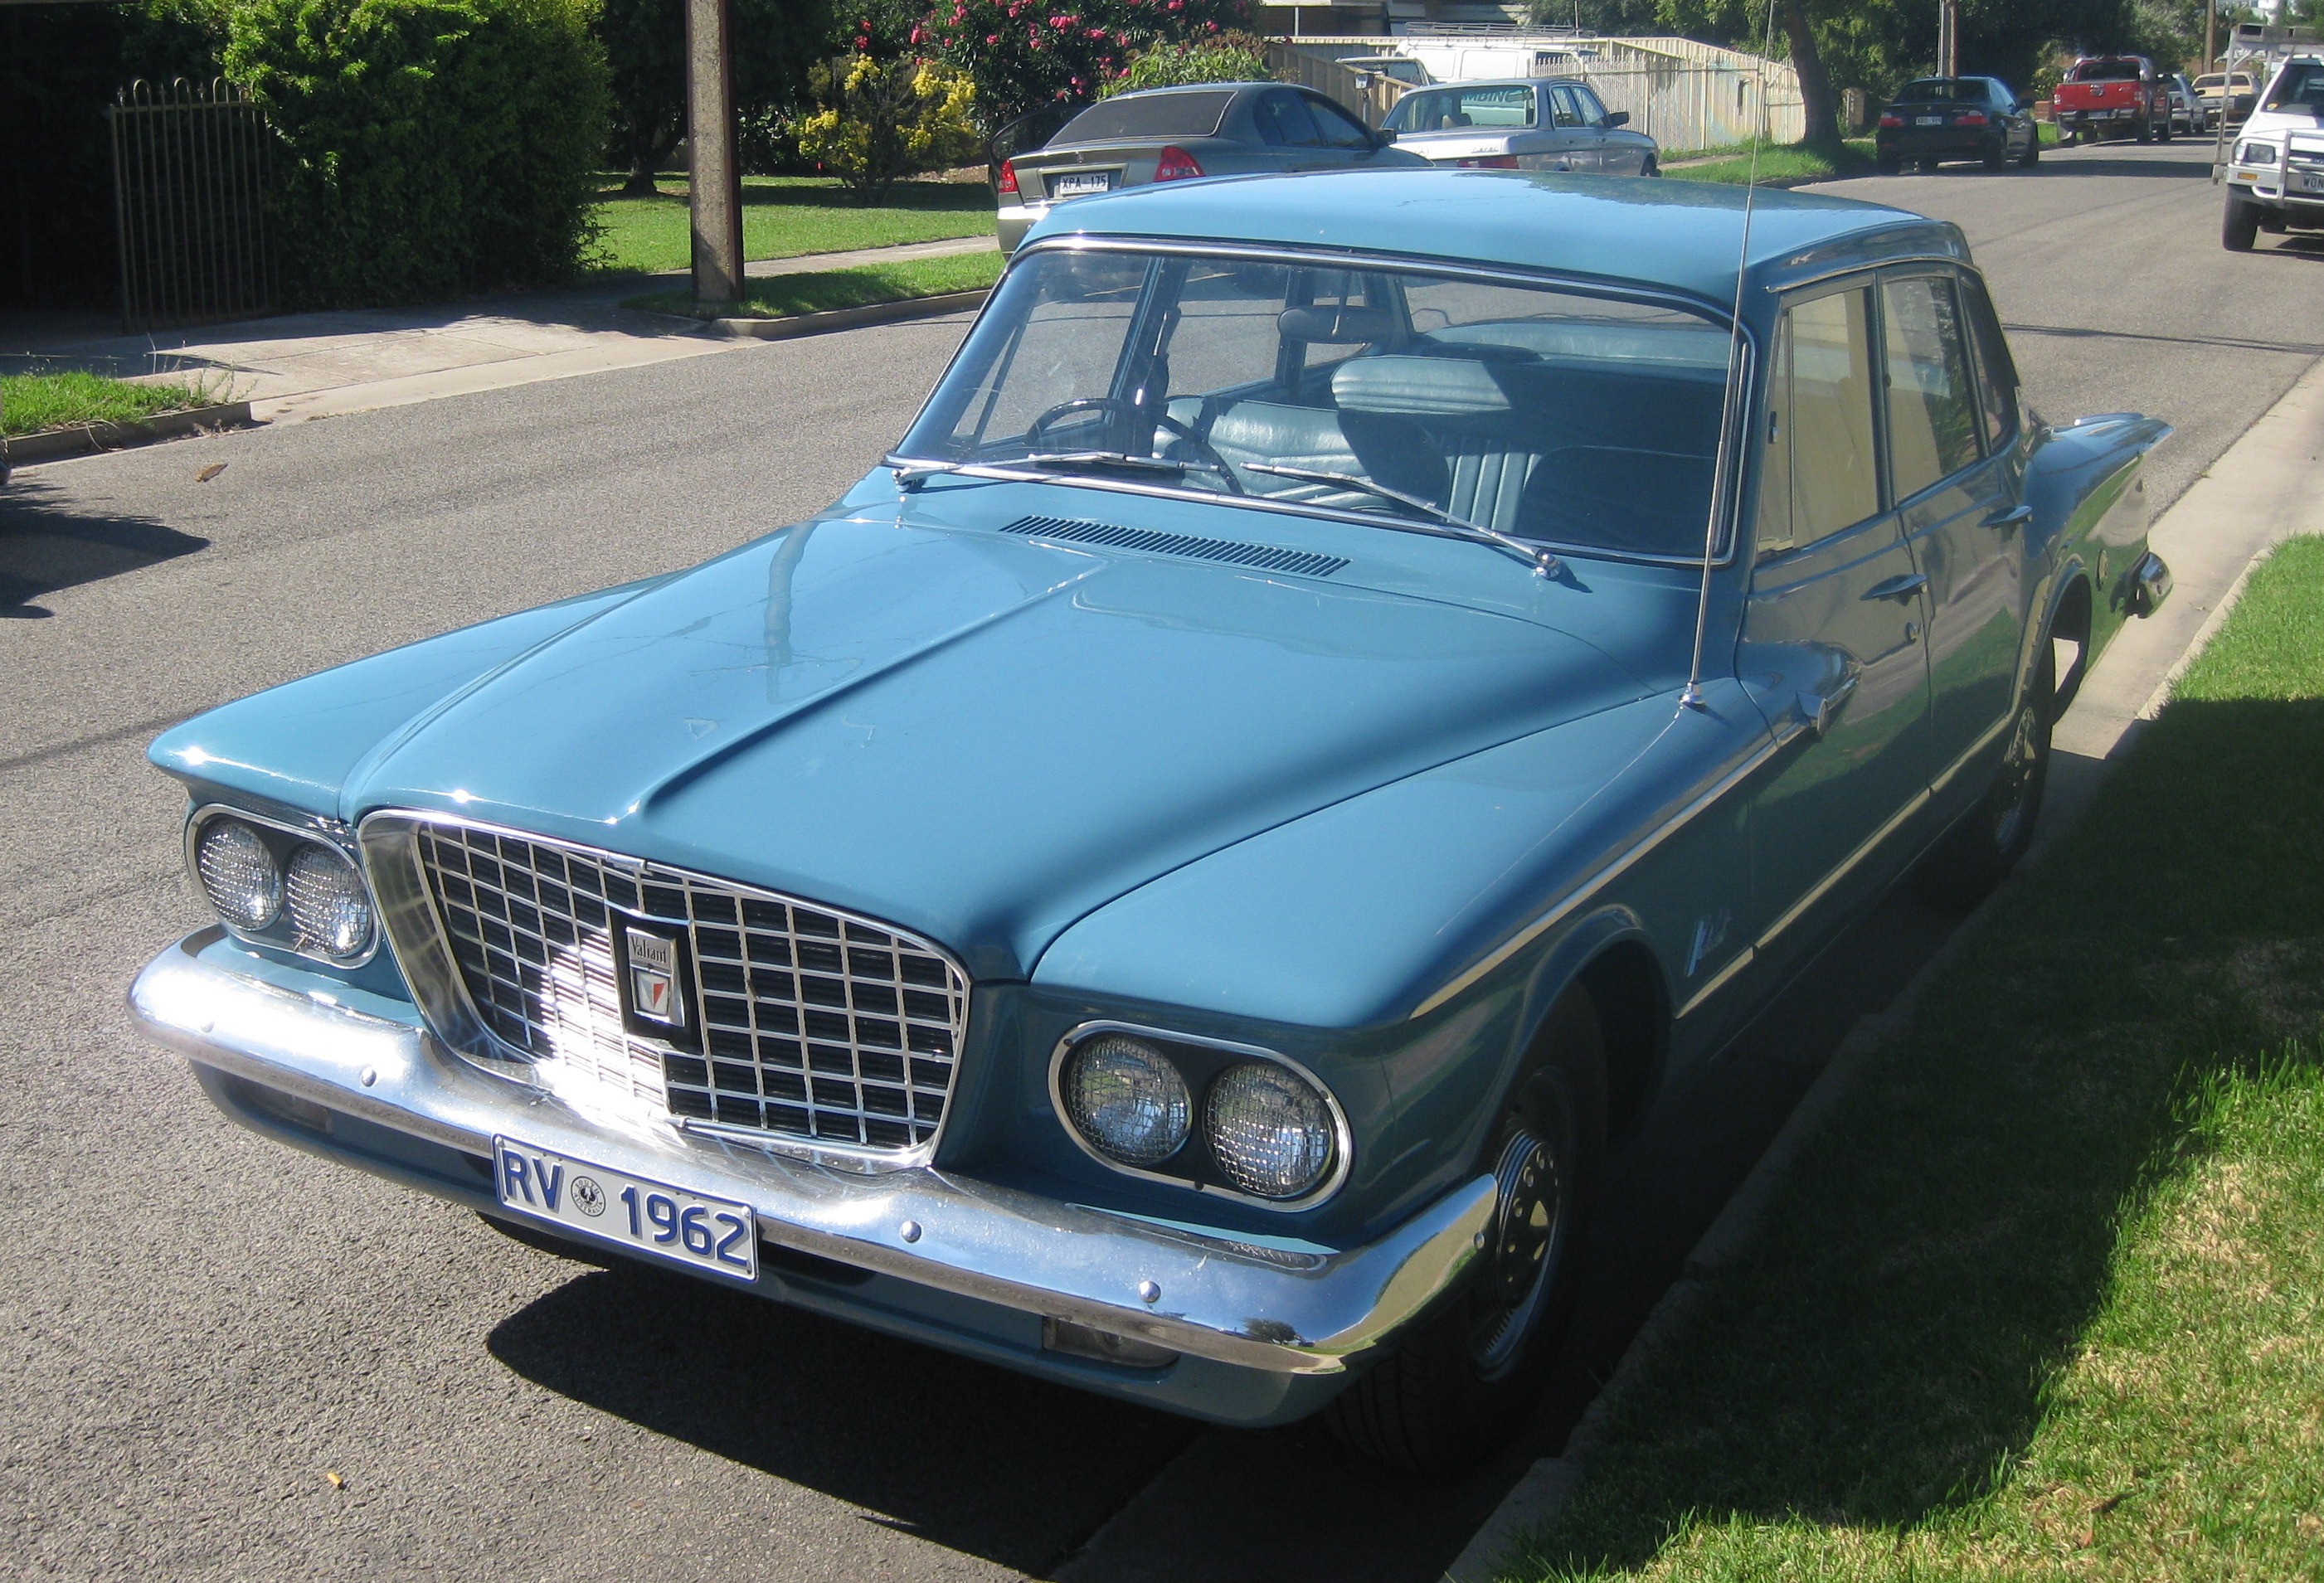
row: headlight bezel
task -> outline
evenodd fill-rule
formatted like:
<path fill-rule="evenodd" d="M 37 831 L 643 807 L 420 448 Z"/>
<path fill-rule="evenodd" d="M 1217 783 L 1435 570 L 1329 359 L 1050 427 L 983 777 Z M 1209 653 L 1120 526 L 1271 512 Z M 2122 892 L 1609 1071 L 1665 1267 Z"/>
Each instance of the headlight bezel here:
<path fill-rule="evenodd" d="M 1346 1183 L 1352 1167 L 1353 1138 L 1344 1110 L 1333 1087 L 1304 1063 L 1275 1049 L 1116 1019 L 1093 1019 L 1075 1025 L 1058 1040 L 1048 1063 L 1047 1087 L 1053 1115 L 1060 1129 L 1080 1152 L 1111 1173 L 1278 1213 L 1311 1210 L 1333 1197 Z M 1321 1097 L 1332 1130 L 1332 1157 L 1314 1186 L 1293 1198 L 1270 1198 L 1242 1191 L 1215 1159 L 1207 1122 L 1212 1087 L 1230 1071 L 1254 1062 L 1277 1066 Z M 1107 1035 L 1125 1035 L 1154 1046 L 1176 1067 L 1193 1101 L 1187 1137 L 1176 1152 L 1151 1167 L 1125 1164 L 1101 1151 L 1075 1125 L 1062 1086 L 1067 1063 L 1077 1048 Z"/>
<path fill-rule="evenodd" d="M 241 943 L 281 953 L 344 971 L 358 970 L 376 957 L 383 939 L 378 902 L 352 832 L 336 821 L 282 817 L 229 804 L 210 802 L 191 808 L 183 833 L 184 859 L 198 892 L 228 934 Z M 200 878 L 198 855 L 202 834 L 223 818 L 252 829 L 269 848 L 281 879 L 281 898 L 273 918 L 263 928 L 248 928 L 226 916 L 212 903 Z M 300 943 L 300 933 L 293 918 L 289 891 L 290 870 L 302 848 L 318 845 L 354 871 L 369 909 L 369 925 L 360 951 L 338 957 Z"/>

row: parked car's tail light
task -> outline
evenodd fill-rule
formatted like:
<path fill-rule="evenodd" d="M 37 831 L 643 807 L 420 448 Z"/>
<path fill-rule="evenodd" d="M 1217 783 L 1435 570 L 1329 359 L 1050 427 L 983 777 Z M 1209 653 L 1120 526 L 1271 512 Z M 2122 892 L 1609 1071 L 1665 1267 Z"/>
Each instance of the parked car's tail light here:
<path fill-rule="evenodd" d="M 1158 182 L 1203 177 L 1204 173 L 1198 161 L 1189 153 L 1176 145 L 1166 145 L 1159 153 L 1154 181 Z"/>
<path fill-rule="evenodd" d="M 283 886 L 299 950 L 339 960 L 362 955 L 371 943 L 374 913 L 364 881 L 352 862 L 341 852 L 322 843 L 309 842 L 298 848 L 288 865 Z"/>
<path fill-rule="evenodd" d="M 1323 1181 L 1333 1166 L 1336 1134 L 1329 1107 L 1316 1090 L 1296 1073 L 1272 1062 L 1248 1062 L 1225 1071 L 1213 1082 L 1204 1109 L 1204 1124 L 1212 1152 L 1222 1172 L 1241 1191 L 1268 1199 L 1297 1198 Z"/>
<path fill-rule="evenodd" d="M 227 922 L 246 930 L 262 930 L 275 922 L 281 910 L 284 883 L 282 870 L 267 842 L 254 827 L 229 817 L 212 820 L 197 839 L 194 865 L 197 878 L 211 907 Z"/>
<path fill-rule="evenodd" d="M 1514 155 L 1504 154 L 1500 155 L 1477 156 L 1459 159 L 1455 162 L 1456 168 L 1475 169 L 1514 170 L 1519 168 L 1517 160 Z"/>
<path fill-rule="evenodd" d="M 1019 185 L 1012 159 L 1004 160 L 1001 169 L 997 189 L 999 196 L 1009 198 L 1019 197 Z"/>
<path fill-rule="evenodd" d="M 1878 126 L 1885 128 L 1901 128 L 1904 124 L 1902 116 L 1893 113 L 1883 113 L 1878 119 Z"/>
<path fill-rule="evenodd" d="M 1969 111 L 1960 114 L 1956 118 L 1956 124 L 1967 126 L 1982 126 L 1987 124 L 1987 118 L 1984 113 L 1976 111 Z"/>
<path fill-rule="evenodd" d="M 1084 1043 L 1071 1053 L 1060 1075 L 1059 1092 L 1073 1127 L 1095 1151 L 1120 1164 L 1143 1167 L 1161 1163 L 1180 1150 L 1190 1130 L 1193 1105 L 1187 1084 L 1176 1064 L 1154 1045 L 1124 1034 L 1106 1034 Z"/>

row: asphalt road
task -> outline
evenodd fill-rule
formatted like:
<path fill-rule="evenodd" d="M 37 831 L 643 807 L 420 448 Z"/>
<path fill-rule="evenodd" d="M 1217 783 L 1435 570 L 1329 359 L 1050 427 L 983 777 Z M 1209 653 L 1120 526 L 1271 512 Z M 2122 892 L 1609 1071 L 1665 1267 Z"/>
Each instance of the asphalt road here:
<path fill-rule="evenodd" d="M 591 1271 L 508 1241 L 464 1213 L 253 1138 L 215 1116 L 183 1071 L 131 1033 L 120 995 L 140 964 L 202 916 L 180 876 L 178 796 L 140 755 L 162 725 L 263 686 L 477 619 L 696 560 L 819 506 L 872 463 L 906 420 L 960 332 L 936 320 L 28 470 L 0 505 L 0 1552 L 32 1576 L 789 1578 L 1434 1578 L 1526 1463 L 1553 1452 L 1701 1231 L 1852 1021 L 1884 1004 L 1944 936 L 1947 921 L 1896 900 L 1874 916 L 1618 1164 L 1621 1209 L 1599 1232 L 1582 1317 L 1542 1412 L 1506 1457 L 1465 1481 L 1424 1487 L 1346 1468 L 1317 1431 L 1213 1432 L 643 1270 Z M 2200 152 L 2183 145 L 2055 153 L 2031 175 L 1939 174 L 1839 186 L 1961 222 L 1988 272 L 2037 403 L 2047 415 L 2139 408 L 2180 424 L 2151 474 L 2172 499 L 2324 351 L 2324 249 L 2224 254 Z"/>

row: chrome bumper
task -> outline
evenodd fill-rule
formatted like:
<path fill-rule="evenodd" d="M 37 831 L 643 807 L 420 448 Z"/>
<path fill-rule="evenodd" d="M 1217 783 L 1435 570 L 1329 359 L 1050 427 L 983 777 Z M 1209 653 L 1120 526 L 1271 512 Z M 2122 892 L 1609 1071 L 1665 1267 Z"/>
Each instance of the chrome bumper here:
<path fill-rule="evenodd" d="M 1077 1322 L 1226 1364 L 1279 1373 L 1331 1375 L 1379 1343 L 1450 1285 L 1486 1236 L 1496 1187 L 1489 1174 L 1452 1192 L 1379 1242 L 1335 1253 L 1300 1255 L 1176 1229 L 921 1168 L 864 1176 L 664 1128 L 632 1135 L 586 1121 L 548 1092 L 490 1075 L 446 1051 L 417 1023 L 386 1019 L 257 980 L 198 955 L 222 934 L 213 928 L 186 937 L 147 966 L 130 990 L 129 1004 L 148 1036 L 199 1064 L 471 1155 L 491 1156 L 495 1135 L 507 1135 L 625 1172 L 752 1205 L 766 1241 L 1009 1309 Z"/>

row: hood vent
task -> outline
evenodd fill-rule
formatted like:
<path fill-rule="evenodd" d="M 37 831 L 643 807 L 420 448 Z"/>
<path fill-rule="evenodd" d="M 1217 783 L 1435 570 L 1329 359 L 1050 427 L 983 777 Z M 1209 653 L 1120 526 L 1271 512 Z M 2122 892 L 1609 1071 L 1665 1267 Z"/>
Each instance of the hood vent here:
<path fill-rule="evenodd" d="M 1346 557 L 1261 545 L 1137 529 L 1118 525 L 1042 516 L 1025 516 L 1005 526 L 1001 531 L 1042 538 L 1083 543 L 1250 566 L 1255 568 L 1320 577 L 1329 576 L 1350 564 Z"/>

